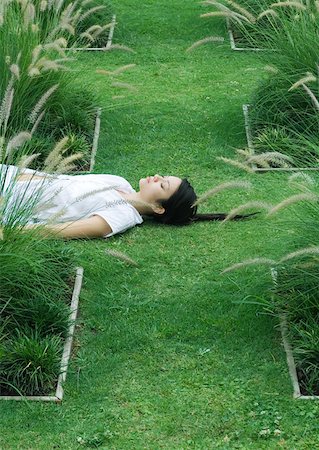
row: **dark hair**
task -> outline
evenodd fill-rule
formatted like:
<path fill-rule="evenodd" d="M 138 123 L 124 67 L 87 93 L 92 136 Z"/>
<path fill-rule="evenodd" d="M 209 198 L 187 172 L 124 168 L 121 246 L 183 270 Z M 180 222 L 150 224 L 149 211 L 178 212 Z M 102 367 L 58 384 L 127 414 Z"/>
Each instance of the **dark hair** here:
<path fill-rule="evenodd" d="M 227 217 L 226 213 L 197 214 L 197 205 L 193 206 L 197 199 L 197 196 L 193 188 L 187 179 L 183 179 L 178 189 L 169 199 L 160 201 L 161 205 L 166 211 L 162 214 L 154 214 L 155 220 L 163 224 L 182 225 L 186 225 L 196 221 L 210 221 L 223 220 Z M 253 214 L 241 215 L 237 215 L 231 220 L 241 220 L 259 213 L 251 213 Z"/>

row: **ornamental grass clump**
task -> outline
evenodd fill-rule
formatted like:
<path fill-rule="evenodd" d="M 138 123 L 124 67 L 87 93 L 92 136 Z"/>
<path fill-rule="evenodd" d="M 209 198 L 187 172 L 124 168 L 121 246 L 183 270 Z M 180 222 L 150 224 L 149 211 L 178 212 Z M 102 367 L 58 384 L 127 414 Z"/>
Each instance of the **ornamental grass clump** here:
<path fill-rule="evenodd" d="M 276 10 L 277 16 L 276 22 L 273 27 L 264 31 L 269 47 L 274 51 L 257 54 L 267 65 L 266 67 L 268 74 L 259 85 L 253 95 L 249 114 L 256 151 L 259 151 L 260 144 L 264 145 L 266 135 L 270 146 L 276 145 L 282 139 L 284 147 L 281 151 L 293 156 L 297 153 L 298 158 L 303 159 L 305 164 L 317 163 L 314 159 L 309 158 L 311 145 L 318 146 L 319 113 L 318 54 L 316 44 L 319 31 L 319 11 L 316 3 L 288 2 L 272 3 L 272 9 Z M 306 151 L 298 150 L 298 146 L 303 150 L 306 146 Z"/>
<path fill-rule="evenodd" d="M 61 349 L 61 338 L 54 336 L 40 337 L 36 331 L 23 331 L 17 330 L 15 334 L 11 335 L 10 339 L 4 339 L 0 344 L 0 395 L 40 395 L 53 389 L 60 369 Z"/>
<path fill-rule="evenodd" d="M 203 5 L 213 7 L 213 11 L 201 14 L 201 18 L 223 17 L 227 20 L 230 27 L 237 47 L 240 48 L 259 48 L 266 49 L 268 44 L 265 38 L 264 30 L 272 27 L 276 19 L 277 13 L 273 10 L 269 9 L 271 2 L 264 0 L 245 0 L 237 2 L 231 0 L 227 0 L 220 2 L 213 0 L 207 0 L 202 2 Z"/>
<path fill-rule="evenodd" d="M 36 142 L 39 153 L 47 154 L 48 148 L 47 141 L 54 145 L 54 140 L 61 139 L 70 131 L 76 134 L 68 154 L 77 153 L 84 150 L 89 153 L 92 141 L 96 111 L 96 101 L 91 93 L 72 87 L 74 83 L 74 73 L 69 72 L 73 58 L 67 57 L 66 52 L 69 38 L 75 30 L 72 26 L 77 15 L 81 17 L 80 10 L 76 13 L 75 4 L 68 9 L 62 8 L 64 2 L 38 2 L 29 0 L 23 1 L 14 0 L 4 2 L 1 6 L 2 25 L 0 29 L 0 39 L 2 44 L 0 50 L 0 62 L 2 69 L 0 85 L 0 95 L 4 100 L 1 115 L 5 115 L 6 108 L 11 113 L 7 115 L 5 127 L 12 135 L 23 129 L 31 131 L 32 137 Z M 25 153 L 29 154 L 34 142 L 30 142 L 24 148 Z M 43 158 L 38 158 L 38 168 Z"/>
<path fill-rule="evenodd" d="M 236 263 L 225 269 L 223 273 L 254 266 L 261 265 L 265 267 L 269 274 L 269 279 L 273 281 L 270 290 L 256 300 L 265 312 L 285 318 L 288 324 L 288 334 L 296 364 L 302 395 L 319 395 L 319 326 L 319 296 L 318 292 L 319 272 L 319 254 L 318 237 L 319 215 L 319 194 L 315 180 L 306 174 L 298 173 L 290 176 L 290 184 L 299 188 L 300 192 L 295 194 L 268 208 L 268 216 L 271 217 L 282 212 L 282 210 L 289 208 L 294 210 L 294 219 L 290 226 L 295 237 L 292 241 L 287 240 L 286 248 L 291 248 L 288 253 L 276 259 L 269 257 L 257 257 Z"/>

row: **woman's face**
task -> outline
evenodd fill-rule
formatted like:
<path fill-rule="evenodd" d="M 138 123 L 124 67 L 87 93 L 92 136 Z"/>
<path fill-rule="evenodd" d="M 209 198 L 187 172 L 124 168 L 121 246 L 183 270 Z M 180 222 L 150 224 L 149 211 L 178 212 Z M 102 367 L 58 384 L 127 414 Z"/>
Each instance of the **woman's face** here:
<path fill-rule="evenodd" d="M 155 175 L 140 179 L 139 184 L 140 192 L 140 196 L 142 200 L 148 203 L 155 204 L 162 200 L 166 200 L 170 198 L 177 190 L 182 182 L 181 178 L 173 176 L 162 176 L 157 174 Z"/>

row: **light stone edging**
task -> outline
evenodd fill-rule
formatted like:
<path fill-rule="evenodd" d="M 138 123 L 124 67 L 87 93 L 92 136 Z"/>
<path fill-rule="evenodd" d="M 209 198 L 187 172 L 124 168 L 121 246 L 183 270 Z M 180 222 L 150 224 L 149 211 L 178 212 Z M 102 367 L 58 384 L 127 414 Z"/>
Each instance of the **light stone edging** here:
<path fill-rule="evenodd" d="M 55 395 L 51 396 L 0 396 L 0 400 L 10 400 L 21 401 L 25 400 L 38 401 L 52 401 L 58 403 L 62 401 L 64 392 L 63 387 L 63 383 L 65 382 L 67 373 L 68 365 L 71 353 L 74 332 L 75 326 L 75 322 L 77 314 L 79 302 L 79 296 L 82 284 L 83 276 L 83 271 L 84 271 L 82 267 L 78 267 L 76 270 L 76 274 L 72 296 L 70 308 L 71 312 L 70 316 L 71 324 L 68 331 L 68 335 L 65 341 L 63 352 L 60 365 L 60 376 L 59 374 Z"/>
<path fill-rule="evenodd" d="M 231 49 L 235 51 L 266 51 L 267 49 L 258 48 L 250 47 L 252 48 L 246 47 L 237 47 L 235 41 L 230 19 L 227 16 L 226 19 L 227 31 L 229 36 Z"/>

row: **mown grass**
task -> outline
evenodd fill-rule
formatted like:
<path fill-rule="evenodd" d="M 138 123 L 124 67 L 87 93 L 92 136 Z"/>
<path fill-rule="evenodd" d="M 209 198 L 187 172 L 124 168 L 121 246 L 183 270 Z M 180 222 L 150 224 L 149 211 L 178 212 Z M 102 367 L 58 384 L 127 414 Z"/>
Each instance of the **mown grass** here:
<path fill-rule="evenodd" d="M 252 256 L 279 256 L 287 251 L 287 243 L 295 237 L 288 225 L 277 219 L 267 220 L 261 218 L 247 222 L 226 224 L 205 223 L 179 229 L 149 224 L 105 241 L 67 243 L 79 251 L 79 262 L 85 269 L 76 347 L 66 385 L 64 405 L 6 403 L 1 405 L 1 425 L 0 448 L 71 449 L 94 447 L 118 449 L 235 449 L 312 449 L 319 445 L 318 410 L 317 402 L 297 402 L 292 399 L 292 390 L 275 318 L 258 313 L 258 306 L 237 302 L 253 300 L 263 295 L 262 286 L 270 286 L 270 279 L 257 269 L 221 276 L 220 271 L 231 264 Z M 286 176 L 281 174 L 245 175 L 215 159 L 218 155 L 231 156 L 233 147 L 245 145 L 241 104 L 247 101 L 262 71 L 254 56 L 230 51 L 228 44 L 204 46 L 189 54 L 183 51 L 195 41 L 211 34 L 226 34 L 221 20 L 219 28 L 198 18 L 202 8 L 191 0 L 156 1 L 113 1 L 119 22 L 114 41 L 132 46 L 137 54 L 117 53 L 81 55 L 78 66 L 84 84 L 93 80 L 103 108 L 102 133 L 96 171 L 123 175 L 136 187 L 139 177 L 157 172 L 189 176 L 200 193 L 224 180 L 249 178 L 255 185 L 254 192 L 232 191 L 210 200 L 202 210 L 225 211 L 252 198 L 275 202 L 287 196 Z M 127 93 L 124 99 L 112 99 L 106 86 L 110 80 L 94 73 L 94 68 L 111 69 L 127 63 L 136 63 L 137 67 L 121 76 L 123 81 L 133 83 L 139 90 Z M 125 252 L 139 263 L 138 267 L 127 266 L 104 253 L 109 248 Z M 263 438 L 259 433 L 265 429 L 272 434 Z M 274 430 L 280 430 L 281 434 L 274 437 Z M 291 213 L 283 215 L 290 220 Z"/>

